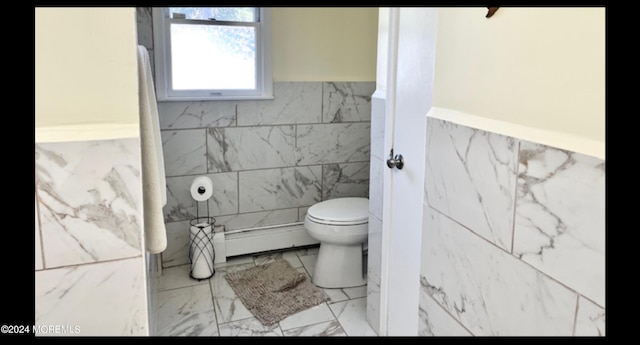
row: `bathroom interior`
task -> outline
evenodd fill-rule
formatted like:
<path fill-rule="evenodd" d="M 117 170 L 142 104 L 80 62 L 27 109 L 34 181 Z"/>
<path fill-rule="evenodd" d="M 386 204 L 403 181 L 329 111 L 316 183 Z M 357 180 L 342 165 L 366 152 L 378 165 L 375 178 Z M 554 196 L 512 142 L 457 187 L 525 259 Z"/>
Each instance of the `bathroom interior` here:
<path fill-rule="evenodd" d="M 269 9 L 272 99 L 157 100 L 157 122 L 166 197 L 157 217 L 164 236 L 158 250 L 149 236 L 149 188 L 142 176 L 150 155 L 144 155 L 141 112 L 139 48 L 144 48 L 155 81 L 158 50 L 152 7 L 92 8 L 35 8 L 35 325 L 64 325 L 62 333 L 44 332 L 35 335 L 131 336 L 605 336 L 605 8 L 501 7 L 489 15 L 487 7 L 419 8 L 278 7 Z M 266 326 L 253 316 L 230 287 L 225 275 L 283 259 L 328 295 L 328 300 Z M 328 226 L 315 218 L 329 204 L 331 214 L 356 214 L 365 238 L 357 244 L 360 262 L 342 259 L 343 248 L 333 249 L 313 232 Z M 190 221 L 203 215 L 214 218 L 215 274 L 205 280 L 190 277 Z M 193 199 L 194 179 L 205 177 L 212 194 L 202 201 Z"/>

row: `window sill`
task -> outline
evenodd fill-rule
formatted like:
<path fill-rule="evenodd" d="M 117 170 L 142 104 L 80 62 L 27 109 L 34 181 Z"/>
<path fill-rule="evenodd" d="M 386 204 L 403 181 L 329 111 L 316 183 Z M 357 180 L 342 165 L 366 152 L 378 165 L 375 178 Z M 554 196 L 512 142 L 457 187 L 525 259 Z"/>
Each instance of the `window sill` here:
<path fill-rule="evenodd" d="M 241 97 L 243 96 L 212 97 L 208 98 L 204 97 L 181 97 L 161 98 L 157 98 L 158 103 L 159 102 L 184 101 L 225 101 L 236 100 L 240 101 L 249 100 L 273 100 L 275 96 L 272 95 L 268 96 L 247 96 Z"/>

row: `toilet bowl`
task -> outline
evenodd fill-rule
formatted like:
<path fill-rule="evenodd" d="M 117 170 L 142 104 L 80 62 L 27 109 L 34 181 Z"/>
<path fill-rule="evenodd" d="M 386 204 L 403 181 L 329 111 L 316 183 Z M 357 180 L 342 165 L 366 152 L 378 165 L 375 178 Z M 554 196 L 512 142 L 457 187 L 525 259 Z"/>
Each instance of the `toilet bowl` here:
<path fill-rule="evenodd" d="M 304 222 L 304 226 L 310 236 L 320 242 L 320 247 L 311 281 L 316 285 L 323 288 L 341 288 L 361 286 L 366 284 L 363 269 L 363 245 L 368 239 L 368 207 L 369 203 L 367 198 L 351 197 L 346 197 L 323 201 L 312 206 L 308 210 Z"/>

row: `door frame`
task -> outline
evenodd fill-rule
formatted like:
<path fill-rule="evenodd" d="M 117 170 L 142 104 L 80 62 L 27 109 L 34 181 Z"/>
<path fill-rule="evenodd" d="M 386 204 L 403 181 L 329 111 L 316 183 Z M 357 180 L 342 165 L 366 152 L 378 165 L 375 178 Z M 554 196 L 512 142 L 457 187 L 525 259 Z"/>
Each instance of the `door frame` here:
<path fill-rule="evenodd" d="M 387 47 L 385 63 L 386 79 L 384 82 L 385 105 L 384 128 L 384 153 L 390 152 L 391 147 L 393 146 L 395 103 L 395 88 L 397 57 L 398 28 L 399 12 L 398 8 L 379 8 L 379 15 L 382 13 L 388 15 Z M 383 179 L 383 192 L 381 258 L 380 287 L 380 310 L 379 335 L 384 336 L 388 336 L 389 275 L 391 250 L 390 242 L 391 240 L 391 205 L 392 181 L 391 170 L 384 168 Z"/>
<path fill-rule="evenodd" d="M 432 106 L 433 78 L 435 67 L 435 45 L 437 30 L 437 8 L 399 8 L 379 9 L 379 15 L 389 14 L 387 38 L 388 44 L 386 55 L 386 91 L 384 149 L 387 157 L 392 147 L 395 154 L 405 152 L 407 160 L 403 169 L 384 169 L 383 188 L 380 288 L 380 321 L 379 334 L 393 336 L 418 336 L 421 256 L 421 241 L 423 215 L 427 113 Z M 410 207 L 401 205 L 401 200 L 408 200 Z M 408 140 L 417 137 L 422 140 Z M 394 134 L 399 130 L 403 135 Z"/>

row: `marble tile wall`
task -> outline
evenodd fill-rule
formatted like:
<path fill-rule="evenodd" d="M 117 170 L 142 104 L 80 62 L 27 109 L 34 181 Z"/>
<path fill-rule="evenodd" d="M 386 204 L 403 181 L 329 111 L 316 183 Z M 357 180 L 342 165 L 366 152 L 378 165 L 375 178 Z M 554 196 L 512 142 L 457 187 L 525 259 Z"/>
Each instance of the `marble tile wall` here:
<path fill-rule="evenodd" d="M 523 141 L 520 145 L 520 151 L 514 232 L 513 254 L 545 273 L 559 280 L 601 306 L 605 306 L 605 256 L 605 164 L 603 160 L 571 152 L 553 149 L 540 145 Z"/>
<path fill-rule="evenodd" d="M 78 333 L 49 333 L 40 335 L 115 335 L 148 335 L 147 297 L 142 230 L 142 189 L 140 175 L 140 147 L 138 138 L 75 142 L 35 143 L 36 224 L 35 323 L 39 325 L 67 325 Z"/>
<path fill-rule="evenodd" d="M 369 185 L 369 162 L 363 162 L 361 163 L 341 163 L 327 164 L 323 165 L 323 182 L 322 199 L 324 200 L 355 195 L 359 195 L 364 196 L 368 195 Z"/>
<path fill-rule="evenodd" d="M 488 132 L 476 130 L 446 122 L 435 123 L 431 121 L 427 127 L 429 132 L 427 146 L 430 150 L 427 155 L 425 187 L 427 202 L 431 207 L 457 220 L 463 225 L 504 249 L 509 251 L 512 241 L 513 211 L 513 198 L 515 191 L 518 146 L 515 139 Z"/>
<path fill-rule="evenodd" d="M 137 31 L 138 41 L 138 45 L 143 45 L 148 49 L 150 61 L 151 63 L 152 75 L 156 74 L 155 73 L 154 66 L 153 32 L 152 19 L 152 7 L 136 7 Z"/>
<path fill-rule="evenodd" d="M 168 201 L 164 209 L 165 218 L 170 234 L 168 241 L 169 250 L 162 255 L 164 267 L 186 263 L 187 251 L 181 250 L 189 235 L 182 226 L 197 214 L 204 215 L 207 211 L 229 230 L 290 223 L 302 221 L 307 208 L 320 201 L 340 197 L 356 196 L 369 197 L 370 96 L 375 86 L 374 82 L 275 82 L 273 100 L 238 101 L 158 102 L 167 180 Z M 209 176 L 213 180 L 214 190 L 208 205 L 194 202 L 190 194 L 190 185 L 194 178 L 201 175 Z"/>
<path fill-rule="evenodd" d="M 274 100 L 178 102 L 158 102 L 167 180 L 168 200 L 164 209 L 165 221 L 169 230 L 168 249 L 163 255 L 163 265 L 167 267 L 187 262 L 187 252 L 180 249 L 187 240 L 188 234 L 182 226 L 198 213 L 202 215 L 208 212 L 229 230 L 302 221 L 309 206 L 320 201 L 339 197 L 356 196 L 369 197 L 369 155 L 371 108 L 371 98 L 376 82 L 274 82 Z M 202 174 L 211 177 L 214 183 L 214 195 L 207 205 L 198 205 L 190 196 L 189 188 L 194 178 Z M 138 43 L 144 45 L 153 54 L 152 12 L 150 7 L 137 7 Z"/>
<path fill-rule="evenodd" d="M 601 159 L 475 129 L 430 117 L 427 122 L 427 146 L 420 298 L 420 335 L 448 335 L 605 336 L 605 162 Z"/>

